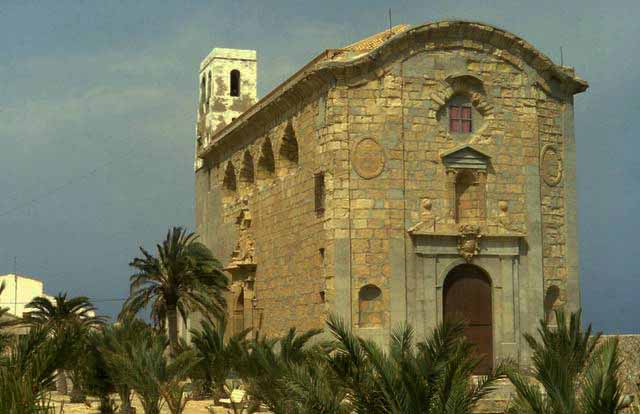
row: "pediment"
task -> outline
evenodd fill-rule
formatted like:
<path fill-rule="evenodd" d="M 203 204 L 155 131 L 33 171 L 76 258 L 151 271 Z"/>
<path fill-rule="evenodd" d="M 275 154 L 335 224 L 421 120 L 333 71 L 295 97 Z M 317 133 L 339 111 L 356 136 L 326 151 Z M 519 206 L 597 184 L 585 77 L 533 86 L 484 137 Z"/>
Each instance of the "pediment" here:
<path fill-rule="evenodd" d="M 491 156 L 479 150 L 468 144 L 454 148 L 445 152 L 441 153 L 441 157 L 445 165 L 452 168 L 458 168 L 479 169 L 486 170 L 490 162 Z"/>

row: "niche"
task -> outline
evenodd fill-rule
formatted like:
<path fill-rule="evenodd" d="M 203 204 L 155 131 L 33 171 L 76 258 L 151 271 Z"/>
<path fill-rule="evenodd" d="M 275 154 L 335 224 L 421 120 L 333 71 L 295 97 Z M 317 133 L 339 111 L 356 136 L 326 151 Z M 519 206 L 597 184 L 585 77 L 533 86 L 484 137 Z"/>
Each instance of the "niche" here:
<path fill-rule="evenodd" d="M 253 158 L 249 151 L 245 151 L 243 158 L 242 167 L 240 173 L 240 179 L 241 187 L 246 190 L 252 185 L 255 181 L 254 165 Z"/>
<path fill-rule="evenodd" d="M 359 314 L 359 327 L 379 327 L 383 326 L 383 321 L 384 311 L 382 299 L 382 291 L 375 285 L 369 284 L 364 286 L 360 289 L 358 298 Z"/>
<path fill-rule="evenodd" d="M 280 146 L 279 153 L 280 162 L 279 175 L 282 176 L 294 171 L 297 167 L 299 159 L 299 147 L 295 132 L 290 122 L 286 126 Z"/>
<path fill-rule="evenodd" d="M 272 147 L 270 139 L 266 138 L 261 147 L 260 156 L 258 160 L 257 171 L 257 177 L 258 181 L 263 181 L 271 179 L 275 174 L 275 161 Z"/>

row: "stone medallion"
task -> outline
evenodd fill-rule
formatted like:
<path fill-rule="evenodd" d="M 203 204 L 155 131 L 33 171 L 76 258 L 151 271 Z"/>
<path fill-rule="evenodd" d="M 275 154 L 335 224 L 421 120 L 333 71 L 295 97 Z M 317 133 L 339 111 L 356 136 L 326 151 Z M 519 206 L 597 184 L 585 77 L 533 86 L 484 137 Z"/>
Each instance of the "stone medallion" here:
<path fill-rule="evenodd" d="M 353 161 L 353 165 L 355 170 L 359 176 L 365 179 L 371 179 L 380 175 L 384 169 L 386 159 L 384 150 L 378 142 L 371 138 L 364 138 L 357 143 L 354 150 Z"/>
<path fill-rule="evenodd" d="M 562 178 L 562 162 L 559 150 L 554 144 L 547 144 L 543 146 L 540 157 L 541 161 L 541 165 L 542 177 L 546 184 L 550 186 L 555 186 L 559 184 Z"/>

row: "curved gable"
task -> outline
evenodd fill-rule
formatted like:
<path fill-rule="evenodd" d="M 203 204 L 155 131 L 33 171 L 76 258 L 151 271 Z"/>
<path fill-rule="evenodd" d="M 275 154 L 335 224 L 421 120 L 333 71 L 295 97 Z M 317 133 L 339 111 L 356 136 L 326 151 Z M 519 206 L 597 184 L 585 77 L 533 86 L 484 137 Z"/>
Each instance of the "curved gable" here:
<path fill-rule="evenodd" d="M 490 49 L 505 51 L 494 53 L 506 57 L 504 53 L 511 54 L 537 71 L 542 78 L 549 78 L 553 77 L 569 86 L 569 90 L 574 94 L 585 91 L 588 87 L 588 83 L 575 75 L 573 69 L 557 65 L 549 58 L 525 40 L 508 31 L 484 23 L 468 21 L 442 21 L 424 24 L 398 33 L 368 53 L 359 55 L 350 60 L 327 60 L 319 63 L 318 68 L 330 69 L 353 68 L 362 65 L 369 65 L 390 55 L 393 50 L 407 50 L 411 52 L 417 52 L 416 45 L 413 41 L 417 39 L 421 42 L 430 43 L 449 41 L 448 47 L 480 48 L 484 46 Z"/>
<path fill-rule="evenodd" d="M 430 48 L 425 44 L 445 44 L 449 48 L 460 47 L 474 49 L 481 49 L 503 58 L 520 67 L 525 63 L 539 74 L 540 83 L 558 82 L 566 86 L 567 92 L 573 94 L 585 91 L 588 87 L 588 83 L 576 76 L 571 68 L 559 66 L 525 40 L 505 30 L 483 23 L 468 21 L 439 21 L 393 32 L 388 39 L 370 51 L 344 55 L 349 49 L 328 50 L 322 53 L 246 111 L 234 121 L 216 133 L 210 143 L 199 152 L 199 156 L 204 156 L 223 141 L 224 137 L 235 134 L 255 122 L 263 123 L 276 118 L 285 111 L 296 106 L 305 97 L 312 95 L 338 79 L 356 78 L 360 75 L 369 72 L 380 74 L 378 69 L 382 63 L 394 57 L 399 53 L 411 54 Z"/>

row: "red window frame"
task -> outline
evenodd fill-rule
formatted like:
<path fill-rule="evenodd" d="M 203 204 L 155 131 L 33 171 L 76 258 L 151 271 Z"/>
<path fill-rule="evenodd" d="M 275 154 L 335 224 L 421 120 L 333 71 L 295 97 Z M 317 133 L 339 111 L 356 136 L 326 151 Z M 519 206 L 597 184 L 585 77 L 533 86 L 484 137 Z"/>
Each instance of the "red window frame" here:
<path fill-rule="evenodd" d="M 450 132 L 455 133 L 472 133 L 472 110 L 470 105 L 449 105 L 449 122 Z"/>

